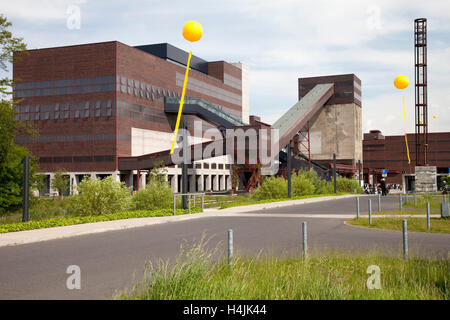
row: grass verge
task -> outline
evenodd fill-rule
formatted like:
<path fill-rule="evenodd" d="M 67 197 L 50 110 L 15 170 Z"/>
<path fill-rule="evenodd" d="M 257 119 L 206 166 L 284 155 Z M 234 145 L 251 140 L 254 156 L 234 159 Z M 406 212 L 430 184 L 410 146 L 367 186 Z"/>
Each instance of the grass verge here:
<path fill-rule="evenodd" d="M 182 252 L 174 264 L 164 261 L 154 264 L 149 263 L 143 280 L 130 290 L 126 289 L 115 295 L 115 299 L 170 300 L 207 300 L 214 299 L 221 300 L 228 299 L 269 300 L 338 299 L 365 299 L 431 299 L 448 300 L 450 296 L 449 280 L 450 270 L 450 261 L 443 259 L 427 259 L 412 257 L 406 263 L 401 256 L 394 257 L 376 253 L 353 254 L 335 253 L 323 255 L 314 255 L 305 260 L 301 257 L 286 257 L 278 258 L 272 255 L 249 257 L 236 257 L 230 269 L 225 259 L 212 259 L 213 253 L 206 251 L 200 246 L 189 251 Z M 369 290 L 367 284 L 369 276 L 367 268 L 372 265 L 380 267 L 380 276 L 381 288 Z"/>
<path fill-rule="evenodd" d="M 41 220 L 24 222 L 10 223 L 0 224 L 0 233 L 4 233 L 47 228 L 80 224 L 125 219 L 151 217 L 169 216 L 173 215 L 173 209 L 162 209 L 160 210 L 147 210 L 127 211 L 115 213 L 93 216 L 63 217 L 53 218 Z M 186 214 L 189 210 L 177 209 L 176 215 Z M 197 207 L 191 209 L 191 213 L 196 213 L 201 212 L 201 208 Z"/>
<path fill-rule="evenodd" d="M 373 215 L 426 215 L 426 211 L 424 210 L 419 209 L 417 210 L 414 209 L 410 210 L 403 210 L 405 209 L 401 210 L 383 211 L 378 211 L 373 213 Z M 440 214 L 440 211 L 436 210 L 431 210 L 430 214 Z"/>
<path fill-rule="evenodd" d="M 450 233 L 450 219 L 446 218 L 430 218 L 431 231 L 427 229 L 427 225 L 426 218 L 416 218 L 411 218 L 407 218 L 406 217 L 408 231 L 417 232 L 445 233 Z M 357 218 L 346 221 L 351 225 L 359 226 L 376 229 L 383 229 L 401 231 L 402 229 L 402 220 L 406 218 L 372 218 L 372 223 L 373 224 L 369 225 L 369 218 L 362 218 L 356 219 Z"/>
<path fill-rule="evenodd" d="M 226 203 L 222 203 L 219 208 L 219 209 L 223 209 L 232 207 L 249 205 L 267 203 L 296 200 L 303 199 L 314 198 L 323 197 L 334 196 L 338 196 L 351 194 L 353 193 L 349 193 L 341 192 L 343 193 L 321 194 L 316 194 L 297 197 L 287 198 L 270 199 L 256 200 L 249 198 L 251 199 L 246 199 L 242 201 L 236 202 Z"/>

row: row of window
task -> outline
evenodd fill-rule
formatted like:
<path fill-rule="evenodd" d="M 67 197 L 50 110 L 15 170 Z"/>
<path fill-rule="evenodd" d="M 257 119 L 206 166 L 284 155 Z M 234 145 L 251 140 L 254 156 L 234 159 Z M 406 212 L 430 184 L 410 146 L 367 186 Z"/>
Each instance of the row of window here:
<path fill-rule="evenodd" d="M 40 143 L 59 142 L 70 142 L 91 141 L 95 141 L 116 140 L 114 139 L 130 141 L 131 139 L 131 135 L 119 134 L 83 134 L 81 135 L 72 135 L 50 136 L 43 136 L 31 137 L 27 136 L 21 137 L 16 137 L 15 140 L 16 143 L 27 143 L 36 142 Z"/>
<path fill-rule="evenodd" d="M 218 163 L 220 164 L 214 163 L 195 163 L 195 170 L 196 169 L 217 169 L 221 170 L 225 168 L 227 170 L 231 168 L 231 165 L 229 164 L 224 164 Z M 193 170 L 194 166 L 193 164 L 192 164 L 188 164 L 188 168 Z M 181 168 L 181 165 L 175 166 L 177 165 L 171 165 L 173 166 L 169 166 L 169 168 L 174 168 L 176 167 Z M 203 168 L 202 166 L 203 164 Z"/>
<path fill-rule="evenodd" d="M 115 110 L 111 108 L 109 109 L 82 110 L 68 111 L 41 112 L 31 113 L 18 113 L 14 115 L 14 118 L 18 120 L 48 120 L 52 119 L 56 120 L 59 119 L 80 118 L 103 117 L 109 117 L 114 116 Z"/>
<path fill-rule="evenodd" d="M 39 162 L 42 163 L 62 163 L 83 162 L 114 162 L 115 160 L 115 156 L 113 155 L 100 155 L 98 156 L 75 156 L 53 157 L 43 157 L 39 158 Z"/>
<path fill-rule="evenodd" d="M 193 78 L 188 80 L 187 89 L 213 97 L 217 99 L 241 106 L 242 104 L 242 96 L 215 86 L 209 84 L 199 80 Z M 184 75 L 177 72 L 176 75 L 176 85 L 179 87 L 183 87 L 184 81 Z"/>
<path fill-rule="evenodd" d="M 115 83 L 115 78 L 114 74 L 109 76 L 104 76 L 85 78 L 68 79 L 58 80 L 37 81 L 33 82 L 20 82 L 16 83 L 15 88 L 16 90 L 27 89 L 49 88 L 66 87 L 84 85 L 92 85 L 108 83 Z"/>
<path fill-rule="evenodd" d="M 242 81 L 239 79 L 232 76 L 228 74 L 224 73 L 224 84 L 225 84 L 239 90 L 242 90 Z"/>
<path fill-rule="evenodd" d="M 180 98 L 181 94 L 174 91 L 168 90 L 143 82 L 118 75 L 117 77 L 108 76 L 73 79 L 55 80 L 17 83 L 15 87 L 15 98 L 23 98 L 27 97 L 57 95 L 87 93 L 117 91 L 145 99 L 151 100 L 155 100 L 161 97 L 169 97 Z M 188 85 L 188 89 L 237 105 L 242 105 L 242 97 L 239 95 L 195 79 L 190 79 Z M 228 75 L 224 75 L 228 84 L 237 87 L 241 85 L 240 80 Z M 181 88 L 184 81 L 184 75 L 176 72 L 176 85 Z M 24 116 L 24 120 L 32 120 Z M 34 112 L 32 111 L 19 111 L 22 112 Z M 32 117 L 34 121 L 37 118 Z M 68 109 L 60 109 L 66 111 Z M 63 117 L 67 117 L 64 113 Z M 44 119 L 48 118 L 44 115 Z M 57 108 L 58 104 L 54 106 Z"/>
<path fill-rule="evenodd" d="M 90 85 L 79 86 L 67 87 L 56 88 L 36 89 L 30 89 L 16 90 L 14 94 L 14 98 L 20 98 L 38 96 L 62 95 L 67 94 L 73 94 L 90 93 L 101 92 L 114 91 L 115 86 L 113 82 L 112 84 Z"/>
<path fill-rule="evenodd" d="M 84 102 L 64 103 L 60 103 L 44 105 L 21 105 L 16 107 L 15 111 L 19 113 L 49 112 L 50 111 L 73 111 L 83 109 L 109 109 L 114 107 L 114 100 L 105 100 L 103 101 L 88 101 Z"/>

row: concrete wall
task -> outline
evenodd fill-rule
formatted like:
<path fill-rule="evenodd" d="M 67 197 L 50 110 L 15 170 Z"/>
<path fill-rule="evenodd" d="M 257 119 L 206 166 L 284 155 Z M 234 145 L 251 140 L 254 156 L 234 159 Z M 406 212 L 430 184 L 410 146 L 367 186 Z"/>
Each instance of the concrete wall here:
<path fill-rule="evenodd" d="M 331 160 L 335 152 L 338 160 L 351 159 L 355 159 L 355 163 L 362 159 L 362 108 L 354 103 L 349 104 L 325 105 L 321 112 L 313 118 L 310 122 L 311 150 L 311 158 L 314 160 Z"/>

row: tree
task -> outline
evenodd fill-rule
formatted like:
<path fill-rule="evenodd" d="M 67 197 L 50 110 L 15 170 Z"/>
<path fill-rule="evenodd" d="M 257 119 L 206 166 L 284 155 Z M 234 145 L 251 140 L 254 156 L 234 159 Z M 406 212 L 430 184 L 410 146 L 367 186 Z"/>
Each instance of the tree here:
<path fill-rule="evenodd" d="M 0 78 L 0 184 L 0 214 L 8 210 L 15 209 L 20 206 L 22 197 L 23 173 L 22 158 L 29 153 L 27 149 L 14 143 L 14 137 L 16 134 L 27 135 L 34 135 L 36 131 L 27 123 L 14 119 L 14 108 L 19 101 L 12 101 L 12 90 L 14 81 L 8 77 Z M 27 46 L 22 42 L 22 38 L 13 37 L 11 32 L 7 29 L 12 25 L 3 15 L 0 15 L 0 68 L 3 72 L 8 73 L 8 66 L 20 57 L 14 52 L 24 52 Z M 31 157 L 30 162 L 30 177 L 33 177 L 37 169 L 37 162 L 36 158 Z"/>
<path fill-rule="evenodd" d="M 26 52 L 26 44 L 23 43 L 23 38 L 19 38 L 13 37 L 12 33 L 7 29 L 12 26 L 12 23 L 8 21 L 4 15 L 0 14 L 0 67 L 3 71 L 8 72 L 8 64 L 12 63 L 20 59 L 20 55 L 14 53 Z M 11 97 L 14 80 L 6 77 L 4 78 L 0 78 L 0 92 L 4 98 L 4 95 Z"/>
<path fill-rule="evenodd" d="M 70 182 L 70 178 L 66 173 L 66 172 L 58 170 L 54 175 L 53 179 L 51 180 L 51 184 L 52 188 L 57 190 L 60 197 L 61 198 L 63 197 L 64 193 L 64 192 L 68 191 Z"/>

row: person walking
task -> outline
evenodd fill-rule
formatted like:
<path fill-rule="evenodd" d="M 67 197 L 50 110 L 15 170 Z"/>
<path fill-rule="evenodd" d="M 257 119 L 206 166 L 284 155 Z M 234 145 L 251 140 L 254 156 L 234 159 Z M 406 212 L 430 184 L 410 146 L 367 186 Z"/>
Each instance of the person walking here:
<path fill-rule="evenodd" d="M 383 177 L 380 184 L 382 192 L 382 196 L 386 196 L 387 195 L 386 188 L 386 182 L 384 178 Z"/>

